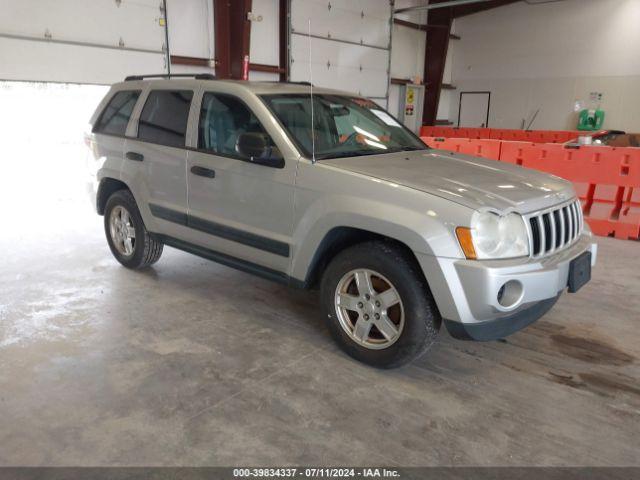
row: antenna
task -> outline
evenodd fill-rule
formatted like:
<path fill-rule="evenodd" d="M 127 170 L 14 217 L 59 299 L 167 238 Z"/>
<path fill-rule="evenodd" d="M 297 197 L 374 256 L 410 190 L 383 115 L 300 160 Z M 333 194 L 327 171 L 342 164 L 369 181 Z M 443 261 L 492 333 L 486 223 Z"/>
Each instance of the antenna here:
<path fill-rule="evenodd" d="M 311 43 L 311 21 L 309 17 L 308 22 L 308 27 L 309 49 L 309 75 L 310 85 L 309 83 L 310 91 L 311 115 L 311 128 L 312 150 L 312 163 L 316 163 L 315 152 L 315 139 L 314 116 L 314 110 L 313 87 L 312 66 Z"/>

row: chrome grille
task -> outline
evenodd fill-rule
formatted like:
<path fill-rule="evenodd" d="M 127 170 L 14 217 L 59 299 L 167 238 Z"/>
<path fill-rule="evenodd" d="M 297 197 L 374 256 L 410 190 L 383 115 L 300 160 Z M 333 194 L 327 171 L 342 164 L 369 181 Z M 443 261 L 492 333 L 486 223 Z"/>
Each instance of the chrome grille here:
<path fill-rule="evenodd" d="M 567 204 L 538 212 L 531 215 L 527 216 L 527 225 L 529 233 L 531 257 L 540 258 L 560 250 L 572 244 L 578 237 L 582 231 L 583 227 L 583 219 L 581 206 L 579 200 L 575 200 Z"/>

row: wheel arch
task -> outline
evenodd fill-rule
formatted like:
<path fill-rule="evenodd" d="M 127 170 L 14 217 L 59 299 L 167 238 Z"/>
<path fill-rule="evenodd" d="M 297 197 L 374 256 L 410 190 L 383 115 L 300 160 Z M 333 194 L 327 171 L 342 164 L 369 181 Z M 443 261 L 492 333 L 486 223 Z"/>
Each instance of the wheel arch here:
<path fill-rule="evenodd" d="M 96 196 L 96 210 L 99 215 L 104 215 L 106 204 L 109 197 L 117 191 L 125 189 L 131 191 L 127 184 L 120 180 L 109 177 L 105 177 L 100 180 Z"/>
<path fill-rule="evenodd" d="M 405 242 L 383 234 L 360 228 L 349 226 L 337 226 L 328 231 L 322 239 L 312 258 L 303 281 L 293 279 L 294 282 L 299 283 L 297 286 L 307 289 L 313 289 L 318 287 L 324 271 L 333 258 L 344 250 L 355 245 L 367 242 L 374 241 L 384 242 L 392 244 L 404 252 L 411 261 L 415 263 L 424 278 L 424 275 L 417 259 L 412 249 Z M 426 277 L 424 281 L 428 283 Z"/>

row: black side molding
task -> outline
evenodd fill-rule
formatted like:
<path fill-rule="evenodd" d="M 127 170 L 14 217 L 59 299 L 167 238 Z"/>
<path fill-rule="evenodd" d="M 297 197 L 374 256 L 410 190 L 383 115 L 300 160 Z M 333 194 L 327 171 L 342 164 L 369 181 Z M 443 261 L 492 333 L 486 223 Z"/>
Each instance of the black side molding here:
<path fill-rule="evenodd" d="M 189 215 L 156 205 L 150 204 L 149 206 L 152 214 L 156 217 L 175 223 L 215 236 L 229 240 L 284 257 L 289 257 L 290 253 L 290 247 L 287 243 L 262 236 L 210 221 Z"/>
<path fill-rule="evenodd" d="M 153 204 L 149 204 L 150 209 L 153 216 L 157 217 L 170 222 L 179 224 L 185 226 L 187 225 L 187 214 Z"/>
<path fill-rule="evenodd" d="M 249 273 L 283 284 L 296 286 L 297 285 L 286 273 L 278 271 L 259 265 L 222 253 L 180 240 L 169 236 L 154 234 L 155 237 L 167 245 L 212 261 Z"/>

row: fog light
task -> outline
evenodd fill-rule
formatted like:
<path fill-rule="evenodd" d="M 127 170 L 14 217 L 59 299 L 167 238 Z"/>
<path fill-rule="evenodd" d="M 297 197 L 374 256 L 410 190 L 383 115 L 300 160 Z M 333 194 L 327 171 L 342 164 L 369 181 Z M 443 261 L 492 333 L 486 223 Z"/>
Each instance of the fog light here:
<path fill-rule="evenodd" d="M 523 286 L 519 281 L 515 280 L 510 280 L 501 286 L 497 294 L 497 300 L 500 305 L 505 308 L 511 308 L 517 305 L 521 301 L 523 294 Z"/>

